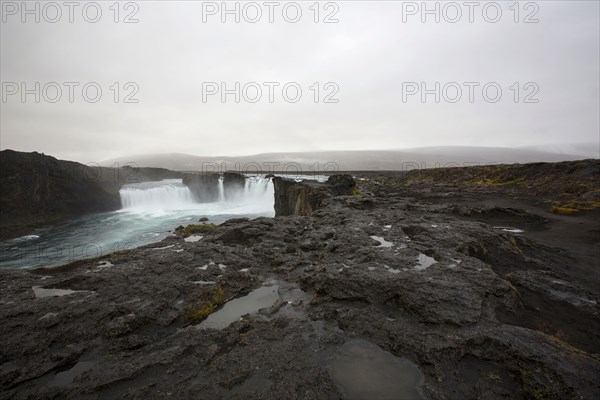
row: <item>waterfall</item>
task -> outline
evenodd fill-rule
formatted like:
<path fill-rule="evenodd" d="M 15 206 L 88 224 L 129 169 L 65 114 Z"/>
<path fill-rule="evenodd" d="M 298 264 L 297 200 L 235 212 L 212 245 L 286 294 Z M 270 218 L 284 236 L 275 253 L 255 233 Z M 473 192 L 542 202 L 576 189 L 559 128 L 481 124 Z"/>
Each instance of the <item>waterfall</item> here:
<path fill-rule="evenodd" d="M 224 201 L 225 200 L 224 187 L 224 179 L 222 175 L 219 179 L 218 184 L 218 196 L 220 202 Z"/>
<path fill-rule="evenodd" d="M 124 185 L 120 192 L 120 196 L 122 208 L 126 210 L 149 211 L 165 210 L 166 209 L 175 210 L 193 207 L 194 203 L 193 195 L 189 188 L 182 183 L 181 179 L 169 179 L 157 182 L 148 182 Z"/>
<path fill-rule="evenodd" d="M 218 201 L 211 203 L 197 203 L 191 190 L 183 184 L 181 179 L 171 179 L 155 182 L 148 182 L 124 185 L 120 192 L 121 204 L 124 211 L 161 214 L 167 211 L 196 209 L 203 214 L 210 215 L 217 213 L 230 213 L 235 214 L 272 212 L 274 205 L 274 187 L 271 179 L 263 176 L 250 176 L 246 178 L 243 188 L 225 190 L 223 177 L 221 176 L 218 182 Z"/>
<path fill-rule="evenodd" d="M 247 177 L 243 192 L 242 201 L 253 204 L 259 207 L 264 207 L 269 206 L 273 207 L 274 203 L 274 186 L 270 178 L 265 178 L 261 176 L 254 176 L 250 177 Z"/>

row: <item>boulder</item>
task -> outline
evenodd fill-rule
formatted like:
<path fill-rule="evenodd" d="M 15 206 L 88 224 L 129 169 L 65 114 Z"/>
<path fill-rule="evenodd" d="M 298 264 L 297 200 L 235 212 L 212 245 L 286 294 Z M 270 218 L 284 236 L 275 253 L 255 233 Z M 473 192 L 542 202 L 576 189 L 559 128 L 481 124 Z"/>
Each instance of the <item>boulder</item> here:
<path fill-rule="evenodd" d="M 275 208 L 276 216 L 294 215 L 303 216 L 309 216 L 322 206 L 324 200 L 333 196 L 348 195 L 356 194 L 356 185 L 351 175 L 333 175 L 325 183 L 309 180 L 305 180 L 301 182 L 297 182 L 293 179 L 277 177 L 273 178 L 275 193 Z"/>
<path fill-rule="evenodd" d="M 223 173 L 223 183 L 224 189 L 225 199 L 233 199 L 239 196 L 244 190 L 246 177 L 240 173 L 227 171 Z"/>
<path fill-rule="evenodd" d="M 215 202 L 219 200 L 219 186 L 220 174 L 216 173 L 191 173 L 185 175 L 182 180 L 182 181 L 192 192 L 196 201 L 202 203 Z"/>

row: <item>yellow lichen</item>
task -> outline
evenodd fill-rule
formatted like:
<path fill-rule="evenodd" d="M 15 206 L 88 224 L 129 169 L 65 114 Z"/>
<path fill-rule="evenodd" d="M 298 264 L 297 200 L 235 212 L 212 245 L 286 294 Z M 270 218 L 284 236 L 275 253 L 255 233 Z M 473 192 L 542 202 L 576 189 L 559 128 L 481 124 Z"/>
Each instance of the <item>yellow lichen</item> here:
<path fill-rule="evenodd" d="M 570 207 L 559 207 L 557 206 L 552 208 L 552 212 L 556 214 L 563 215 L 572 215 L 578 212 L 578 210 Z"/>

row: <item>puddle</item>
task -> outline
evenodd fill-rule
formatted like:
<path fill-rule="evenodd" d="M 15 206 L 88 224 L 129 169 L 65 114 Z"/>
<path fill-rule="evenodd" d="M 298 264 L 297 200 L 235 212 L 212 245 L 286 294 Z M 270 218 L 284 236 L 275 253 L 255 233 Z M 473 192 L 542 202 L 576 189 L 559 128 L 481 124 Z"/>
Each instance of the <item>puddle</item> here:
<path fill-rule="evenodd" d="M 499 226 L 497 227 L 493 227 L 496 229 L 500 229 L 503 231 L 513 233 L 523 233 L 524 231 L 524 230 L 516 228 L 510 227 L 503 227 Z"/>
<path fill-rule="evenodd" d="M 103 269 L 112 267 L 115 265 L 108 261 L 100 261 L 97 266 L 91 268 L 86 272 L 93 272 L 93 273 L 102 271 Z"/>
<path fill-rule="evenodd" d="M 27 241 L 37 239 L 41 236 L 37 235 L 31 234 L 33 235 L 26 235 L 19 238 L 15 239 L 15 241 Z"/>
<path fill-rule="evenodd" d="M 411 399 L 423 399 L 416 388 L 423 376 L 418 367 L 407 359 L 394 356 L 394 355 L 365 340 L 355 339 L 344 344 L 330 360 L 330 372 L 332 379 L 348 400 L 378 399 L 382 400 Z"/>
<path fill-rule="evenodd" d="M 185 240 L 183 241 L 188 242 L 196 242 L 202 239 L 203 237 L 204 236 L 192 235 L 183 239 Z"/>
<path fill-rule="evenodd" d="M 394 246 L 395 245 L 391 242 L 387 241 L 382 237 L 376 236 L 370 236 L 371 238 L 372 239 L 380 243 L 380 245 L 376 247 L 380 247 L 387 248 Z"/>
<path fill-rule="evenodd" d="M 434 258 L 428 256 L 422 253 L 420 253 L 418 257 L 417 255 L 416 261 L 417 259 L 417 265 L 414 267 L 419 270 L 423 270 L 429 267 L 437 262 Z"/>
<path fill-rule="evenodd" d="M 66 386 L 72 383 L 75 377 L 90 369 L 95 365 L 95 361 L 80 361 L 73 367 L 69 370 L 57 373 L 49 384 L 50 387 L 61 387 Z"/>
<path fill-rule="evenodd" d="M 263 308 L 270 307 L 274 305 L 279 298 L 278 285 L 271 286 L 263 286 L 254 290 L 247 295 L 239 298 L 234 299 L 228 302 L 218 311 L 210 315 L 198 325 L 200 329 L 205 329 L 209 328 L 216 329 L 223 329 L 232 323 L 240 319 L 243 315 L 253 313 Z"/>
<path fill-rule="evenodd" d="M 67 289 L 51 289 L 43 288 L 39 286 L 32 286 L 32 289 L 36 298 L 55 297 L 59 297 L 71 294 L 81 292 L 85 291 L 79 291 Z"/>
<path fill-rule="evenodd" d="M 114 266 L 110 261 L 100 261 L 98 266 L 96 267 L 99 268 L 106 268 Z"/>

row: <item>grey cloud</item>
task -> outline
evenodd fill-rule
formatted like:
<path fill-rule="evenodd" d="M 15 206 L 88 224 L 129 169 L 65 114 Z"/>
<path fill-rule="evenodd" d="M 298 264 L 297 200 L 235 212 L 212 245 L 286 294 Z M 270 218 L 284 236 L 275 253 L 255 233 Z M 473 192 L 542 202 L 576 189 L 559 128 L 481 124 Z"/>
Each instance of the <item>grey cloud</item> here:
<path fill-rule="evenodd" d="M 10 18 L 1 27 L 1 69 L 3 82 L 95 81 L 104 89 L 102 101 L 92 105 L 83 101 L 35 104 L 12 99 L 2 104 L 1 147 L 27 151 L 36 150 L 64 158 L 86 162 L 143 153 L 177 152 L 204 155 L 238 155 L 280 151 L 383 149 L 451 145 L 504 146 L 558 146 L 576 143 L 599 143 L 599 4 L 595 2 L 540 2 L 539 24 L 515 24 L 506 12 L 498 24 L 490 24 L 477 17 L 476 23 L 420 23 L 416 17 L 402 24 L 401 2 L 339 2 L 338 24 L 315 24 L 307 13 L 298 24 L 285 23 L 279 18 L 275 24 L 221 23 L 215 18 L 201 23 L 201 2 L 139 2 L 138 24 L 114 24 L 107 15 L 98 23 L 22 23 Z M 402 103 L 401 89 L 403 81 L 450 82 L 499 82 L 504 90 L 502 102 L 490 105 L 480 98 L 472 104 L 464 101 L 455 104 L 412 101 Z M 257 104 L 211 101 L 202 103 L 202 82 L 296 81 L 304 88 L 301 102 L 288 104 L 279 97 L 273 104 L 263 100 Z M 515 82 L 535 82 L 540 86 L 539 104 L 514 104 L 509 87 Z M 314 104 L 309 86 L 314 82 L 336 82 L 340 87 L 338 104 Z M 138 104 L 111 103 L 109 85 L 131 81 L 139 84 Z M 303 3 L 304 12 L 310 4 Z"/>

